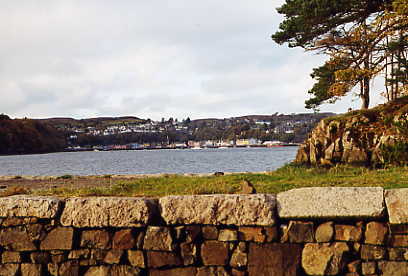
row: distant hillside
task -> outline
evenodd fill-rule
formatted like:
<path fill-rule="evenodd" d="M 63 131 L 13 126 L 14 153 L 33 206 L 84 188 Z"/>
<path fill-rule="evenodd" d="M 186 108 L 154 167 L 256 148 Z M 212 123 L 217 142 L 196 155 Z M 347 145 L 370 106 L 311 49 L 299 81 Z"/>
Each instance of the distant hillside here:
<path fill-rule="evenodd" d="M 131 116 L 121 117 L 103 117 L 83 119 L 63 118 L 33 119 L 19 119 L 11 120 L 7 115 L 0 115 L 0 154 L 40 153 L 45 152 L 60 151 L 68 147 L 84 147 L 118 145 L 139 144 L 166 145 L 174 143 L 182 143 L 186 144 L 190 141 L 222 141 L 226 143 L 234 143 L 238 140 L 252 140 L 259 144 L 268 141 L 276 141 L 300 143 L 306 139 L 309 133 L 322 118 L 335 115 L 331 113 L 319 113 L 293 114 L 287 115 L 275 113 L 270 115 L 251 115 L 220 119 L 212 118 L 192 120 L 188 118 L 179 121 L 170 117 L 168 120 L 154 121 Z"/>
<path fill-rule="evenodd" d="M 41 122 L 37 120 L 27 119 L 11 119 L 6 115 L 1 114 L 0 117 L 0 154 L 13 154 L 40 153 L 53 152 L 63 150 L 66 146 L 64 133 L 56 130 L 54 127 L 46 123 Z"/>
<path fill-rule="evenodd" d="M 125 116 L 123 117 L 102 117 L 82 119 L 77 120 L 72 118 L 55 118 L 41 119 L 38 121 L 44 122 L 50 124 L 59 129 L 64 129 L 76 127 L 81 128 L 88 127 L 103 128 L 107 126 L 113 125 L 132 124 L 140 124 L 146 122 L 146 120 L 131 116 Z"/>

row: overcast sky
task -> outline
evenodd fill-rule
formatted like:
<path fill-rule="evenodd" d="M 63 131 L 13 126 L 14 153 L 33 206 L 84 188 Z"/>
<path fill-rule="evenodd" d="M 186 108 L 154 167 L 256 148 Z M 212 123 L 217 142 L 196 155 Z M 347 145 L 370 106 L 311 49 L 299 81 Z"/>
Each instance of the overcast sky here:
<path fill-rule="evenodd" d="M 284 1 L 278 0 L 209 0 L 203 1 L 181 0 L 166 1 L 161 0 L 3 0 L 0 12 L 0 112 L 15 117 L 45 118 L 50 117 L 69 117 L 80 118 L 100 116 L 119 116 L 130 115 L 158 120 L 163 117 L 185 118 L 226 117 L 254 114 L 290 113 L 310 112 L 303 107 L 313 81 L 309 76 L 311 69 L 322 63 L 323 57 L 275 44 L 269 37 L 276 31 L 281 18 L 274 10 Z M 348 99 L 335 105 L 323 106 L 322 111 L 345 112 L 349 106 L 358 107 L 360 102 Z"/>

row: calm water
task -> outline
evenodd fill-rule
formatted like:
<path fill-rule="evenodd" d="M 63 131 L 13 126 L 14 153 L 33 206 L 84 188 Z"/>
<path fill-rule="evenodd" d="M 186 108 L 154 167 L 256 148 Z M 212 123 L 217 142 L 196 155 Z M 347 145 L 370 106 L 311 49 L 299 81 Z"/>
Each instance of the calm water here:
<path fill-rule="evenodd" d="M 212 173 L 217 171 L 230 172 L 254 172 L 274 170 L 293 160 L 296 154 L 297 147 L 283 147 L 279 148 L 245 148 L 186 150 L 153 150 L 131 151 L 85 152 L 70 152 L 34 155 L 6 156 L 0 156 L 0 175 L 62 175 L 66 174 L 79 175 L 129 174 L 181 173 Z"/>

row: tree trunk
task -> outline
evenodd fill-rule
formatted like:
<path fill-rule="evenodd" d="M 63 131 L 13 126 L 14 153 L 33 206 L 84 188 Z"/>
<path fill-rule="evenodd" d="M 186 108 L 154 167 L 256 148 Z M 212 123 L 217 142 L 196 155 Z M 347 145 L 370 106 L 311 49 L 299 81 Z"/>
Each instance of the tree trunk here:
<path fill-rule="evenodd" d="M 361 109 L 368 109 L 370 100 L 370 77 L 366 76 L 364 76 L 363 79 L 361 86 L 362 86 L 361 89 L 360 97 L 362 101 Z M 365 69 L 369 69 L 369 62 L 368 58 L 367 58 L 364 63 L 364 65 Z"/>
<path fill-rule="evenodd" d="M 362 85 L 362 92 L 360 96 L 362 101 L 361 109 L 368 109 L 370 101 L 370 80 L 368 77 L 364 77 Z"/>

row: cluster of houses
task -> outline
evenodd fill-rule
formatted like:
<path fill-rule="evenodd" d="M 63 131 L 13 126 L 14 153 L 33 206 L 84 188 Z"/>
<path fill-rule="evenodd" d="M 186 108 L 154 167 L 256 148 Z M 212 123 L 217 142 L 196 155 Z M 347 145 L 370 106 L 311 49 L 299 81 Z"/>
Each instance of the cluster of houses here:
<path fill-rule="evenodd" d="M 248 148 L 255 147 L 272 147 L 295 146 L 299 145 L 295 143 L 284 143 L 280 141 L 265 141 L 263 142 L 259 140 L 251 138 L 252 139 L 239 139 L 235 141 L 216 141 L 212 140 L 202 141 L 189 141 L 185 143 L 172 143 L 168 144 L 164 143 L 143 143 L 145 144 L 132 143 L 124 145 L 118 145 L 98 146 L 86 147 L 74 146 L 66 148 L 69 151 L 87 151 L 91 150 L 96 151 L 106 151 L 129 150 L 136 150 L 169 149 L 195 149 L 218 148 L 240 148 L 244 147 Z"/>
<path fill-rule="evenodd" d="M 160 143 L 142 143 L 144 144 L 133 143 L 125 145 L 97 146 L 91 148 L 97 150 L 130 150 L 145 149 L 168 148 L 191 148 L 195 149 L 202 148 L 248 147 L 272 147 L 289 145 L 273 139 L 279 139 L 281 134 L 292 134 L 301 138 L 295 141 L 299 141 L 304 139 L 300 135 L 306 135 L 319 120 L 326 117 L 334 114 L 301 114 L 262 116 L 249 116 L 221 119 L 205 119 L 190 121 L 190 119 L 181 121 L 171 119 L 167 120 L 155 121 L 149 119 L 141 122 L 117 122 L 113 124 L 99 125 L 89 125 L 75 126 L 65 129 L 71 133 L 70 140 L 76 140 L 79 135 L 102 136 L 106 136 L 126 134 L 160 134 L 168 140 Z M 246 126 L 246 129 L 253 130 L 260 130 L 269 136 L 270 141 L 262 141 L 256 138 L 242 139 L 238 139 L 249 135 L 240 135 L 230 140 L 215 138 L 211 140 L 200 141 L 202 136 L 195 135 L 201 130 L 214 129 L 218 131 L 226 131 L 231 128 Z M 170 143 L 168 138 L 170 133 L 177 134 L 183 134 L 183 137 L 190 137 L 191 141 L 185 142 Z M 303 129 L 303 134 L 298 131 Z"/>
<path fill-rule="evenodd" d="M 113 125 L 107 126 L 104 128 L 99 128 L 91 126 L 85 127 L 74 127 L 70 129 L 66 129 L 69 131 L 80 134 L 81 133 L 94 136 L 104 136 L 121 134 L 132 133 L 158 133 L 167 131 L 170 127 L 178 131 L 187 131 L 189 127 L 179 124 L 174 125 L 164 124 L 154 121 L 150 121 L 142 124 L 131 124 Z"/>

